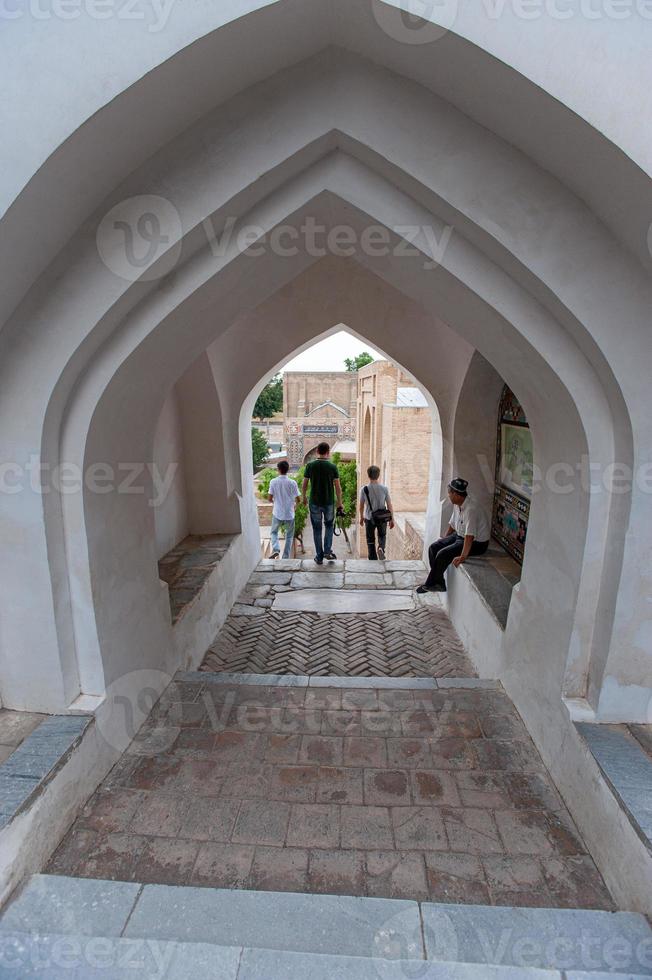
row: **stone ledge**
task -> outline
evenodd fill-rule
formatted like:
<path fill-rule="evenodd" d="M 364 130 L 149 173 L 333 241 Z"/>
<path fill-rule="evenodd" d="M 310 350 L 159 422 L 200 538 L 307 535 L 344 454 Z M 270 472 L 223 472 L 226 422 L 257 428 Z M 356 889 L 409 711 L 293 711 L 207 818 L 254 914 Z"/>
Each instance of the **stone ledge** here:
<path fill-rule="evenodd" d="M 457 570 L 466 576 L 479 594 L 483 602 L 503 631 L 506 627 L 513 588 L 520 580 L 520 566 L 511 558 L 492 540 L 485 555 L 470 557 Z"/>
<path fill-rule="evenodd" d="M 4 828 L 19 813 L 28 806 L 33 797 L 43 789 L 65 763 L 93 720 L 91 715 L 62 715 L 48 717 L 27 737 L 5 762 L 0 765 L 0 828 Z"/>
<path fill-rule="evenodd" d="M 651 853 L 652 851 L 652 762 L 638 741 L 620 728 L 597 723 L 579 722 L 574 726 L 585 741 L 607 782 L 637 834 Z"/>
<path fill-rule="evenodd" d="M 173 627 L 198 597 L 217 566 L 223 560 L 231 545 L 241 535 L 237 534 L 216 534 L 207 535 L 190 535 L 158 561 L 159 579 L 168 587 L 172 621 Z"/>

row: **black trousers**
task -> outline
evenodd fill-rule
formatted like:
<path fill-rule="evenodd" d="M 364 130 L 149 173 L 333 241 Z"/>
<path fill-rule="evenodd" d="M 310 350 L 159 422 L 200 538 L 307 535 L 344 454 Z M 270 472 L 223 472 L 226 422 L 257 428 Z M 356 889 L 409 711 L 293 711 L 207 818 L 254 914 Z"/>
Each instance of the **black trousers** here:
<path fill-rule="evenodd" d="M 429 546 L 429 554 L 430 572 L 425 584 L 430 588 L 437 586 L 445 589 L 444 573 L 455 557 L 462 554 L 464 543 L 464 538 L 456 534 L 439 539 Z M 470 555 L 482 555 L 488 550 L 489 541 L 481 542 L 473 541 L 471 548 Z"/>
<path fill-rule="evenodd" d="M 384 521 L 377 526 L 372 520 L 365 519 L 366 540 L 367 544 L 369 560 L 378 560 L 376 545 L 376 531 L 378 535 L 378 546 L 384 550 L 386 545 L 387 525 Z"/>

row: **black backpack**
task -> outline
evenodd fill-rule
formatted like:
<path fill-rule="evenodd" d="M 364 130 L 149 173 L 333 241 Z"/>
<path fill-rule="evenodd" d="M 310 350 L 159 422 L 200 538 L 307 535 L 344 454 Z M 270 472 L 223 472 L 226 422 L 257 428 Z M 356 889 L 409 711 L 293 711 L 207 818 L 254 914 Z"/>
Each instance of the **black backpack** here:
<path fill-rule="evenodd" d="M 372 523 L 377 526 L 388 523 L 392 520 L 392 512 L 385 508 L 381 508 L 374 510 L 372 507 L 368 486 L 365 486 L 363 489 L 366 496 L 371 514 Z"/>

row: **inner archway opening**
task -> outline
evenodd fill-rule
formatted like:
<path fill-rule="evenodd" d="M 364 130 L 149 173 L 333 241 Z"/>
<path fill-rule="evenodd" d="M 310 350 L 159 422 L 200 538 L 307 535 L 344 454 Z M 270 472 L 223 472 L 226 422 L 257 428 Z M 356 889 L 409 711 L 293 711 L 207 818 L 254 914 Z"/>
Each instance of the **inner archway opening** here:
<path fill-rule="evenodd" d="M 263 387 L 255 401 L 252 416 L 252 456 L 257 513 L 261 531 L 261 557 L 313 558 L 316 552 L 307 507 L 297 504 L 294 541 L 283 540 L 288 528 L 284 523 L 278 538 L 270 484 L 288 464 L 288 477 L 302 487 L 308 465 L 319 456 L 320 445 L 329 444 L 329 456 L 338 468 L 344 499 L 344 515 L 338 519 L 336 533 L 341 558 L 379 557 L 369 546 L 364 515 L 364 487 L 370 484 L 369 469 L 373 472 L 374 499 L 384 487 L 395 517 L 384 536 L 383 559 L 422 560 L 430 489 L 431 461 L 435 453 L 437 471 L 441 469 L 440 425 L 433 399 L 399 365 L 347 330 L 337 329 L 288 360 Z M 433 448 L 433 434 L 438 442 Z"/>

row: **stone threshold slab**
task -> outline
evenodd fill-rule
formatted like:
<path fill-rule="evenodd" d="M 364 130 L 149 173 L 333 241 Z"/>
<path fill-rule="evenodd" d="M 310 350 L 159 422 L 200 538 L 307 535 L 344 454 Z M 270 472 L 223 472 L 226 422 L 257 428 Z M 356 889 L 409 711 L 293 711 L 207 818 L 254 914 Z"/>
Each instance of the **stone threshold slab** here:
<path fill-rule="evenodd" d="M 652 976 L 652 966 L 649 957 L 652 946 L 652 930 L 643 915 L 636 913 L 577 909 L 439 904 L 425 902 L 421 904 L 427 960 L 476 964 L 486 964 L 503 967 L 528 965 L 535 968 L 567 971 L 564 976 L 605 974 L 629 980 L 633 975 Z M 618 949 L 618 957 L 613 956 L 614 949 Z"/>
<path fill-rule="evenodd" d="M 302 675 L 253 674 L 247 673 L 195 671 L 193 672 L 180 672 L 175 675 L 175 681 L 194 683 L 207 683 L 219 685 L 228 685 L 237 684 L 245 686 L 313 687 L 384 689 L 456 689 L 502 690 L 502 684 L 497 680 L 461 677 L 434 678 L 430 677 L 345 676 L 333 675 L 324 676 Z"/>
<path fill-rule="evenodd" d="M 352 956 L 391 956 L 396 943 L 400 942 L 402 956 L 408 959 L 424 959 L 419 906 L 415 901 L 329 895 L 200 888 L 187 886 L 145 885 L 124 931 L 126 937 L 135 938 L 209 942 L 276 950 L 324 954 L 346 954 Z"/>
<path fill-rule="evenodd" d="M 313 589 L 307 588 L 299 591 L 276 594 L 271 608 L 276 611 L 310 612 L 332 614 L 370 613 L 406 610 L 415 609 L 414 599 L 409 595 L 389 590 L 367 590 Z"/>
<path fill-rule="evenodd" d="M 378 977 L 395 980 L 409 961 L 423 963 L 421 975 L 442 978 L 538 976 L 511 972 L 513 968 L 558 971 L 567 977 L 600 976 L 652 976 L 649 955 L 652 931 L 644 916 L 635 913 L 551 908 L 523 908 L 462 905 L 360 897 L 130 883 L 52 875 L 34 875 L 0 918 L 0 935 L 4 938 L 13 934 L 93 936 L 178 943 L 209 944 L 216 950 L 225 947 L 266 951 L 246 956 L 251 966 L 266 959 L 267 973 L 252 968 L 248 978 L 315 977 L 308 960 L 287 961 L 280 973 L 270 972 L 271 961 L 292 954 L 359 958 L 358 964 L 331 962 L 327 980 L 367 978 L 366 961 L 374 962 Z M 437 972 L 434 964 L 447 968 L 450 972 Z"/>

